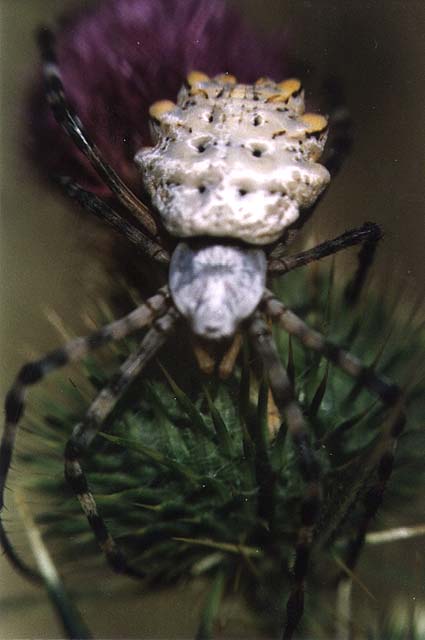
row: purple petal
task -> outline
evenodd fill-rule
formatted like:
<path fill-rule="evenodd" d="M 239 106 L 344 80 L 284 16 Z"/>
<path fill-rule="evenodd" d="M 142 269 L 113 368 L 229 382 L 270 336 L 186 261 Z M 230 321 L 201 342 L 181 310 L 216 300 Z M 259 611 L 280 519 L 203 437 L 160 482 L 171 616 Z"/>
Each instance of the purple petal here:
<path fill-rule="evenodd" d="M 285 76 L 285 38 L 262 38 L 221 0 L 106 0 L 95 9 L 81 12 L 68 18 L 57 34 L 59 62 L 67 95 L 88 131 L 109 163 L 134 190 L 140 191 L 140 179 L 133 163 L 133 157 L 140 147 L 149 143 L 148 120 L 148 105 L 161 98 L 174 99 L 188 71 L 196 69 L 212 74 L 229 71 L 243 82 L 251 82 L 263 75 L 281 79 Z M 31 153 L 36 164 L 45 175 L 68 175 L 96 193 L 109 197 L 110 193 L 91 168 L 87 161 L 55 123 L 46 102 L 40 80 L 31 98 Z"/>

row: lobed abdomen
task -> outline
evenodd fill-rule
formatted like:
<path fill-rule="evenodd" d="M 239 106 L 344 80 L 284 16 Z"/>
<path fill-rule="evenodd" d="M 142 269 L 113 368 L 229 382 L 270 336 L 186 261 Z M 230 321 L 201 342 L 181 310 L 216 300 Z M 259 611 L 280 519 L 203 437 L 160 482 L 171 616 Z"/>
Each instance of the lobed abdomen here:
<path fill-rule="evenodd" d="M 210 79 L 199 72 L 192 72 L 179 94 L 177 104 L 166 101 L 154 104 L 151 108 L 156 147 L 141 149 L 135 159 L 142 172 L 144 183 L 168 231 L 177 237 L 208 236 L 238 238 L 250 244 L 263 245 L 274 241 L 298 218 L 300 209 L 311 206 L 331 179 L 326 168 L 316 162 L 322 153 L 326 138 L 327 121 L 323 116 L 304 113 L 304 102 L 299 80 L 288 80 L 278 84 L 265 78 L 252 85 L 237 84 L 233 77 L 226 75 Z"/>

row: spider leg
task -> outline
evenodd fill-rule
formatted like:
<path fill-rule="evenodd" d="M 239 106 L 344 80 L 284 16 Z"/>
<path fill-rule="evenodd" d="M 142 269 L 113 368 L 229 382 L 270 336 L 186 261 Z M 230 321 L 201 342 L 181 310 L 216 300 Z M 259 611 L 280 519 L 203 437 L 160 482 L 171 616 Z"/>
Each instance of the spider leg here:
<path fill-rule="evenodd" d="M 268 274 L 272 276 L 282 275 L 292 270 L 316 261 L 358 244 L 363 244 L 359 252 L 357 269 L 345 288 L 344 299 L 348 306 L 354 306 L 358 300 L 374 258 L 378 243 L 382 236 L 381 228 L 376 223 L 366 222 L 360 227 L 350 230 L 335 238 L 327 241 L 301 253 L 285 257 L 274 257 L 274 250 L 270 255 L 270 259 L 268 263 Z"/>
<path fill-rule="evenodd" d="M 371 233 L 369 237 L 365 239 L 361 249 L 358 254 L 358 262 L 356 271 L 346 286 L 344 292 L 344 297 L 345 303 L 349 306 L 354 306 L 359 298 L 371 266 L 372 266 L 375 256 L 378 243 L 382 235 L 381 231 L 378 225 L 375 225 L 377 232 L 376 234 Z"/>
<path fill-rule="evenodd" d="M 272 251 L 268 265 L 268 274 L 272 276 L 282 275 L 290 271 L 334 254 L 345 249 L 358 244 L 368 245 L 370 243 L 376 244 L 382 236 L 382 232 L 378 224 L 367 222 L 360 227 L 350 230 L 331 240 L 328 240 L 310 249 L 297 254 L 279 258 L 274 258 Z M 359 256 L 359 262 L 362 260 Z"/>
<path fill-rule="evenodd" d="M 83 421 L 74 427 L 72 434 L 65 447 L 65 477 L 78 499 L 100 547 L 114 571 L 138 578 L 144 577 L 145 573 L 129 565 L 124 555 L 117 546 L 97 508 L 96 502 L 89 488 L 80 460 L 91 444 L 93 440 L 121 396 L 167 339 L 168 335 L 174 327 L 178 315 L 176 309 L 171 309 L 168 313 L 155 320 L 153 326 L 145 336 L 137 352 L 130 355 L 110 382 L 99 394 L 89 408 Z"/>
<path fill-rule="evenodd" d="M 67 177 L 61 177 L 57 180 L 66 194 L 77 201 L 80 206 L 110 226 L 121 234 L 139 250 L 156 261 L 164 264 L 168 264 L 170 259 L 168 252 L 157 243 L 152 240 L 136 227 L 124 219 L 117 213 L 105 202 L 93 193 L 84 189 L 79 185 Z"/>
<path fill-rule="evenodd" d="M 363 511 L 358 523 L 356 535 L 349 540 L 347 547 L 345 551 L 344 564 L 348 569 L 350 573 L 341 572 L 337 579 L 338 582 L 351 576 L 357 564 L 369 527 L 375 516 L 382 502 L 386 486 L 392 473 L 395 453 L 399 438 L 404 430 L 406 422 L 406 417 L 403 411 L 399 410 L 391 423 L 386 439 L 383 450 L 378 460 L 376 460 L 377 480 L 368 490 L 363 498 Z"/>
<path fill-rule="evenodd" d="M 46 95 L 54 116 L 58 123 L 71 138 L 78 148 L 88 159 L 100 177 L 111 190 L 133 215 L 139 220 L 150 235 L 156 237 L 158 233 L 158 227 L 149 210 L 125 184 L 118 175 L 103 158 L 100 151 L 87 134 L 82 123 L 70 105 L 66 97 L 57 60 L 55 48 L 55 36 L 48 28 L 41 28 L 38 35 L 38 41 L 43 63 L 43 69 L 46 85 Z"/>
<path fill-rule="evenodd" d="M 364 499 L 364 513 L 360 522 L 357 536 L 349 543 L 347 558 L 347 565 L 352 569 L 355 565 L 362 547 L 369 524 L 374 517 L 382 501 L 384 491 L 393 469 L 395 451 L 397 446 L 398 440 L 404 429 L 406 421 L 403 405 L 403 396 L 401 388 L 397 385 L 386 380 L 374 372 L 372 368 L 364 365 L 358 358 L 327 340 L 319 333 L 311 329 L 295 314 L 274 297 L 271 292 L 266 291 L 263 299 L 265 311 L 273 320 L 277 321 L 284 330 L 298 338 L 305 347 L 321 353 L 327 359 L 355 379 L 363 386 L 378 396 L 385 406 L 392 409 L 390 417 L 390 425 L 386 435 L 385 441 L 376 461 L 377 477 L 376 483 L 367 493 Z"/>
<path fill-rule="evenodd" d="M 49 373 L 64 366 L 69 363 L 80 360 L 90 352 L 110 342 L 124 338 L 131 333 L 152 323 L 155 318 L 166 310 L 170 304 L 168 288 L 163 287 L 145 303 L 124 317 L 107 325 L 89 336 L 76 338 L 69 342 L 65 346 L 50 352 L 41 359 L 26 364 L 21 368 L 13 385 L 7 394 L 5 404 L 5 424 L 0 446 L 0 513 L 4 505 L 4 494 L 6 482 L 11 462 L 19 422 L 24 412 L 25 404 L 26 388 L 40 381 Z M 0 519 L 0 538 L 6 555 L 14 566 L 28 577 L 34 579 L 35 575 L 33 570 L 29 568 L 22 561 L 16 562 L 16 554 L 10 552 L 11 545 Z"/>
<path fill-rule="evenodd" d="M 249 329 L 255 350 L 262 361 L 268 376 L 270 386 L 275 403 L 281 416 L 285 417 L 288 431 L 298 458 L 299 469 L 306 486 L 301 506 L 301 525 L 298 532 L 295 548 L 295 559 L 292 570 L 292 585 L 286 608 L 286 622 L 282 640 L 290 640 L 302 616 L 304 607 L 304 583 L 308 570 L 314 527 L 319 513 L 321 498 L 320 475 L 320 467 L 309 441 L 308 432 L 301 409 L 294 397 L 291 383 L 287 372 L 282 364 L 269 328 L 258 312 L 254 317 Z"/>
<path fill-rule="evenodd" d="M 323 90 L 325 97 L 325 109 L 329 115 L 329 130 L 330 132 L 322 160 L 322 164 L 327 168 L 333 179 L 337 174 L 341 168 L 352 147 L 352 120 L 347 105 L 342 82 L 338 78 L 334 77 L 329 79 L 324 83 Z"/>
<path fill-rule="evenodd" d="M 324 110 L 328 115 L 328 127 L 329 133 L 323 156 L 319 162 L 328 169 L 331 176 L 331 182 L 339 172 L 352 147 L 352 124 L 350 115 L 347 107 L 342 84 L 338 78 L 330 78 L 324 83 L 323 90 L 325 96 L 324 105 Z M 283 239 L 277 243 L 270 255 L 274 258 L 280 258 L 286 251 L 287 246 L 293 242 L 302 227 L 310 220 L 328 189 L 325 189 L 310 208 L 303 211 L 298 221 L 288 229 Z"/>
<path fill-rule="evenodd" d="M 379 397 L 384 404 L 389 407 L 395 406 L 401 399 L 401 389 L 396 385 L 387 381 L 382 377 L 377 375 L 371 368 L 366 366 L 355 356 L 335 345 L 318 332 L 312 329 L 293 312 L 277 299 L 270 291 L 266 290 L 263 298 L 263 302 L 266 314 L 279 324 L 285 331 L 299 339 L 306 348 L 322 353 L 324 357 L 341 369 Z"/>

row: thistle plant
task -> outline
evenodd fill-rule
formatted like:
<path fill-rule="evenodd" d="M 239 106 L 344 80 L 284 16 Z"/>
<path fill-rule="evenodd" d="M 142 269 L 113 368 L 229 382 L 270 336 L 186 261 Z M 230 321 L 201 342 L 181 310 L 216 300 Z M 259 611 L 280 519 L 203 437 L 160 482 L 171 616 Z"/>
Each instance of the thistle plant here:
<path fill-rule="evenodd" d="M 300 505 L 306 490 L 285 426 L 277 417 L 264 374 L 248 344 L 244 344 L 237 366 L 228 380 L 204 377 L 197 370 L 185 333 L 180 326 L 176 337 L 120 400 L 83 462 L 90 486 L 111 533 L 131 561 L 146 572 L 145 589 L 204 579 L 210 589 L 198 622 L 197 638 L 211 638 L 220 624 L 220 612 L 232 593 L 250 611 L 252 636 L 279 634 L 290 585 L 294 546 L 300 526 Z M 132 160 L 136 151 L 148 142 L 148 105 L 160 98 L 174 97 L 186 73 L 196 67 L 213 74 L 229 70 L 245 83 L 266 75 L 280 79 L 286 75 L 283 39 L 260 40 L 222 1 L 110 0 L 89 11 L 69 18 L 58 35 L 58 62 L 70 99 L 90 135 L 126 183 L 142 198 L 141 184 Z M 391 412 L 326 361 L 275 328 L 279 354 L 290 375 L 296 397 L 311 428 L 311 438 L 321 466 L 322 508 L 314 533 L 311 568 L 308 575 L 306 612 L 301 629 L 308 636 L 328 638 L 343 617 L 350 617 L 349 598 L 341 605 L 349 580 L 358 578 L 346 565 L 346 550 L 359 536 L 365 497 L 376 482 L 376 464 L 388 440 Z M 325 263 L 290 273 L 276 283 L 275 292 L 309 324 L 403 387 L 409 423 L 399 442 L 395 469 L 373 526 L 379 529 L 386 516 L 412 497 L 423 480 L 423 381 L 417 371 L 425 336 L 414 310 L 404 315 L 372 285 L 355 307 L 348 304 L 339 270 Z M 55 556 L 59 569 L 71 557 L 74 572 L 94 563 L 93 576 L 102 571 L 102 562 L 86 520 L 63 478 L 63 448 L 75 424 L 83 419 L 89 403 L 131 353 L 140 335 L 103 349 L 100 356 L 86 358 L 79 370 L 56 377 L 57 390 L 38 389 L 38 410 L 26 415 L 26 429 L 33 437 L 21 440 L 20 464 L 15 475 L 37 499 L 36 518 L 49 545 L 54 540 L 60 543 Z M 72 175 L 80 184 L 118 206 L 85 159 L 56 125 L 40 89 L 33 95 L 32 153 L 38 167 L 50 177 Z M 135 304 L 128 286 L 135 272 L 131 269 L 116 301 L 97 309 L 97 327 L 122 315 Z M 359 637 L 390 637 L 388 628 L 354 615 Z"/>
<path fill-rule="evenodd" d="M 158 359 L 126 393 L 83 462 L 96 501 L 114 536 L 131 560 L 147 572 L 147 583 L 151 589 L 205 577 L 212 585 L 200 622 L 198 637 L 211 637 L 227 595 L 235 591 L 254 616 L 256 634 L 278 634 L 291 577 L 292 549 L 299 525 L 299 505 L 304 489 L 292 448 L 285 438 L 285 425 L 278 422 L 263 374 L 245 343 L 239 364 L 228 381 L 201 376 L 179 335 L 180 348 L 160 352 Z M 302 626 L 307 636 L 328 637 L 339 612 L 331 613 L 338 583 L 352 576 L 344 568 L 344 551 L 350 540 L 356 537 L 363 507 L 362 499 L 375 479 L 374 463 L 385 438 L 388 413 L 369 393 L 359 390 L 349 378 L 277 331 L 276 338 L 281 356 L 291 372 L 295 393 L 311 428 L 311 435 L 322 466 L 323 507 L 314 538 L 312 570 L 308 578 L 306 615 Z M 393 379 L 405 384 L 408 427 L 399 444 L 394 475 L 385 493 L 383 505 L 372 527 L 380 529 L 387 513 L 396 512 L 405 501 L 413 499 L 425 476 L 421 455 L 424 448 L 423 422 L 423 381 L 411 378 L 412 367 L 425 342 L 414 312 L 404 317 L 392 312 L 383 297 L 370 287 L 355 310 L 347 308 L 341 284 L 333 284 L 333 266 L 323 264 L 290 274 L 276 284 L 276 292 L 314 327 L 321 330 Z M 63 481 L 63 447 L 75 424 L 82 419 L 87 408 L 87 391 L 93 397 L 131 351 L 135 338 L 105 349 L 101 357 L 85 359 L 83 377 L 90 385 L 60 378 L 61 401 L 42 391 L 42 409 L 26 423 L 34 437 L 31 450 L 24 445 L 20 458 L 25 467 L 25 487 L 41 496 L 37 520 L 48 539 L 61 540 L 58 566 L 67 557 L 79 557 L 78 566 L 99 555 L 81 508 Z M 97 320 L 102 324 L 117 312 L 104 307 Z M 369 623 L 359 617 L 358 630 L 365 633 Z M 369 632 L 377 629 L 375 622 L 370 621 Z M 328 608 L 322 606 L 324 597 L 328 598 Z"/>

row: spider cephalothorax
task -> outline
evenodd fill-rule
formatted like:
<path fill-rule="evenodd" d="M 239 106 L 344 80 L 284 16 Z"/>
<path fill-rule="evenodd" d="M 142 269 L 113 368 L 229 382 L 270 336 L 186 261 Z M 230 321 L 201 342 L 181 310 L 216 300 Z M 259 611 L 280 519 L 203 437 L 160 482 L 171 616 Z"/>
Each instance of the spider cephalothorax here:
<path fill-rule="evenodd" d="M 182 315 L 187 318 L 194 333 L 202 338 L 211 339 L 229 338 L 235 334 L 240 324 L 255 311 L 264 293 L 267 266 L 264 252 L 258 249 L 219 244 L 206 245 L 201 248 L 192 248 L 186 243 L 179 243 L 173 254 L 170 265 L 169 286 L 174 303 Z"/>
<path fill-rule="evenodd" d="M 321 164 L 316 163 L 324 148 L 327 124 L 324 116 L 305 114 L 300 81 L 292 79 L 277 83 L 265 78 L 252 85 L 239 84 L 227 73 L 211 79 L 198 72 L 190 74 L 176 104 L 165 102 L 157 103 L 150 109 L 157 138 L 156 147 L 141 150 L 135 158 L 160 219 L 127 187 L 103 158 L 65 97 L 54 48 L 54 38 L 48 29 L 40 33 L 47 96 L 55 117 L 131 215 L 132 222 L 125 221 L 103 201 L 66 178 L 60 180 L 69 195 L 124 236 L 136 249 L 157 263 L 169 264 L 170 256 L 163 240 L 165 233 L 161 225 L 179 241 L 170 259 L 169 284 L 131 313 L 85 338 L 78 338 L 22 368 L 6 398 L 6 422 L 0 449 L 0 484 L 1 506 L 18 424 L 23 412 L 26 389 L 49 373 L 107 343 L 122 338 L 142 328 L 150 327 L 137 349 L 121 366 L 118 373 L 91 404 L 83 421 L 76 425 L 65 449 L 65 476 L 77 497 L 100 546 L 114 570 L 137 578 L 145 576 L 144 568 L 127 560 L 111 536 L 88 486 L 80 460 L 128 386 L 163 345 L 182 315 L 197 336 L 212 341 L 231 337 L 239 330 L 246 332 L 266 372 L 274 400 L 295 451 L 305 490 L 301 504 L 284 638 L 291 638 L 302 614 L 304 585 L 321 502 L 320 465 L 310 441 L 306 420 L 294 396 L 290 378 L 279 357 L 266 319 L 275 321 L 306 348 L 318 352 L 380 398 L 385 407 L 392 407 L 390 428 L 377 463 L 375 488 L 367 494 L 358 534 L 349 546 L 346 562 L 350 570 L 355 566 L 369 522 L 376 512 L 392 468 L 395 445 L 404 425 L 401 390 L 308 326 L 266 288 L 266 276 L 277 275 L 362 242 L 359 267 L 350 289 L 353 299 L 358 294 L 381 231 L 370 222 L 300 254 L 282 257 L 287 241 L 310 215 L 331 174 L 338 169 L 346 144 L 342 140 L 341 125 Z M 39 576 L 17 556 L 1 524 L 0 536 L 7 555 L 17 568 L 33 579 Z M 232 362 L 238 352 L 231 346 Z M 300 209 L 307 211 L 301 219 Z"/>

